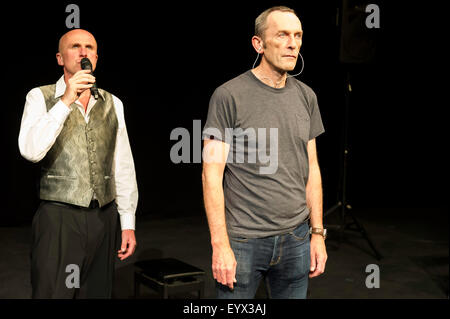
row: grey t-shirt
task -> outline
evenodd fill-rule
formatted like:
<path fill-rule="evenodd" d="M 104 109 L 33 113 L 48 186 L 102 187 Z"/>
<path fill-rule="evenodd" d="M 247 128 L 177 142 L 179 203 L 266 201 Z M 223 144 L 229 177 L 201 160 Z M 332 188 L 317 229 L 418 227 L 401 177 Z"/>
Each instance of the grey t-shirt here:
<path fill-rule="evenodd" d="M 306 204 L 306 195 L 305 191 L 309 170 L 307 147 L 307 142 L 324 132 L 323 126 L 316 96 L 310 87 L 292 77 L 288 78 L 285 87 L 277 89 L 264 84 L 250 70 L 216 88 L 211 98 L 207 119 L 203 132 L 203 139 L 212 138 L 230 144 L 230 152 L 224 174 L 224 189 L 227 231 L 230 237 L 256 238 L 277 235 L 289 232 L 310 216 Z"/>

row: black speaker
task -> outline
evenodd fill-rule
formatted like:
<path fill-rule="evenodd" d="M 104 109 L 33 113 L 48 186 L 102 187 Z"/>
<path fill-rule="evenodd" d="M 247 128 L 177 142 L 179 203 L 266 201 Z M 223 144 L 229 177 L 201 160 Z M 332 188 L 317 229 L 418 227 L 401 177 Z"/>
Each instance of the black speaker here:
<path fill-rule="evenodd" d="M 367 6 L 371 4 L 377 4 L 376 1 L 350 0 L 344 0 L 340 2 L 339 10 L 340 12 L 340 23 L 338 22 L 340 26 L 340 40 L 339 59 L 341 63 L 358 64 L 371 63 L 375 61 L 378 32 L 378 28 L 369 28 L 365 23 L 371 12 L 366 12 Z"/>

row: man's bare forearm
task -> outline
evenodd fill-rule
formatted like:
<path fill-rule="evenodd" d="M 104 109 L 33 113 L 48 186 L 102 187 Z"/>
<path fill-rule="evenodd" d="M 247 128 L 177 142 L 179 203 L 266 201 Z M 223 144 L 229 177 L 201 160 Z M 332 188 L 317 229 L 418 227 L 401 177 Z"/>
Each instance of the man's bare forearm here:
<path fill-rule="evenodd" d="M 307 205 L 310 210 L 311 226 L 318 228 L 323 228 L 323 197 L 321 177 L 320 169 L 318 163 L 310 166 L 309 178 L 306 189 L 306 199 Z"/>
<path fill-rule="evenodd" d="M 227 232 L 226 223 L 225 212 L 224 193 L 222 184 L 224 168 L 224 164 L 213 165 L 209 164 L 204 164 L 202 176 L 205 208 L 211 235 L 211 243 L 213 252 L 212 261 L 212 268 L 213 276 L 216 281 L 233 289 L 236 278 L 236 260 L 233 252 L 231 248 Z"/>
<path fill-rule="evenodd" d="M 204 168 L 202 175 L 203 186 L 204 202 L 207 217 L 211 236 L 211 243 L 213 248 L 217 246 L 229 245 L 229 239 L 227 233 L 225 214 L 225 210 L 224 195 L 222 183 L 222 178 Z"/>

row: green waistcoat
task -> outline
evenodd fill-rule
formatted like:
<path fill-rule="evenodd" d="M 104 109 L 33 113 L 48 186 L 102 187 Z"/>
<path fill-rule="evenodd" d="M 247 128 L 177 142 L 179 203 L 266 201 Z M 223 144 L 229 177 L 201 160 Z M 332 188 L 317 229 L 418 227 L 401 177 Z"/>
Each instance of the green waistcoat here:
<path fill-rule="evenodd" d="M 55 142 L 42 161 L 40 184 L 40 199 L 63 202 L 85 207 L 88 207 L 94 194 L 101 207 L 115 199 L 115 183 L 112 168 L 118 126 L 118 122 L 111 94 L 99 88 L 100 96 L 96 103 L 91 110 L 88 124 L 75 103 L 71 105 L 72 110 Z M 56 84 L 40 87 L 44 95 L 47 111 L 51 109 L 61 98 L 55 98 L 55 92 Z"/>

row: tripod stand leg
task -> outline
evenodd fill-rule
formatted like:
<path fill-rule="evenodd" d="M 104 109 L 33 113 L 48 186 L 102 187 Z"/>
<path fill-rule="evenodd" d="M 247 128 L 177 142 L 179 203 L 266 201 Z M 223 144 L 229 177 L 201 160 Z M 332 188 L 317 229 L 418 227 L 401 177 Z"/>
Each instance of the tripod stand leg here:
<path fill-rule="evenodd" d="M 343 204 L 341 207 L 340 216 L 340 220 L 339 235 L 339 246 L 343 241 L 344 237 L 344 233 L 346 226 L 345 218 L 346 214 L 345 215 L 346 205 Z"/>
<path fill-rule="evenodd" d="M 335 229 L 339 231 L 338 244 L 338 249 L 342 241 L 343 233 L 343 228 L 342 230 L 343 225 L 342 222 L 338 225 L 331 225 L 324 222 L 324 227 L 330 230 L 331 229 Z M 343 203 L 340 201 L 339 202 L 329 209 L 324 213 L 324 217 L 325 217 L 334 212 L 338 212 L 341 219 L 341 215 L 340 210 L 342 210 Z"/>
<path fill-rule="evenodd" d="M 380 253 L 378 252 L 368 234 L 362 225 L 356 218 L 350 210 L 348 210 L 350 215 L 352 219 L 363 236 L 367 241 L 374 252 L 377 259 L 378 260 L 380 260 L 382 257 Z"/>
<path fill-rule="evenodd" d="M 343 203 L 339 202 L 325 212 L 323 216 L 324 217 L 325 217 L 330 214 L 337 210 L 342 204 Z"/>

